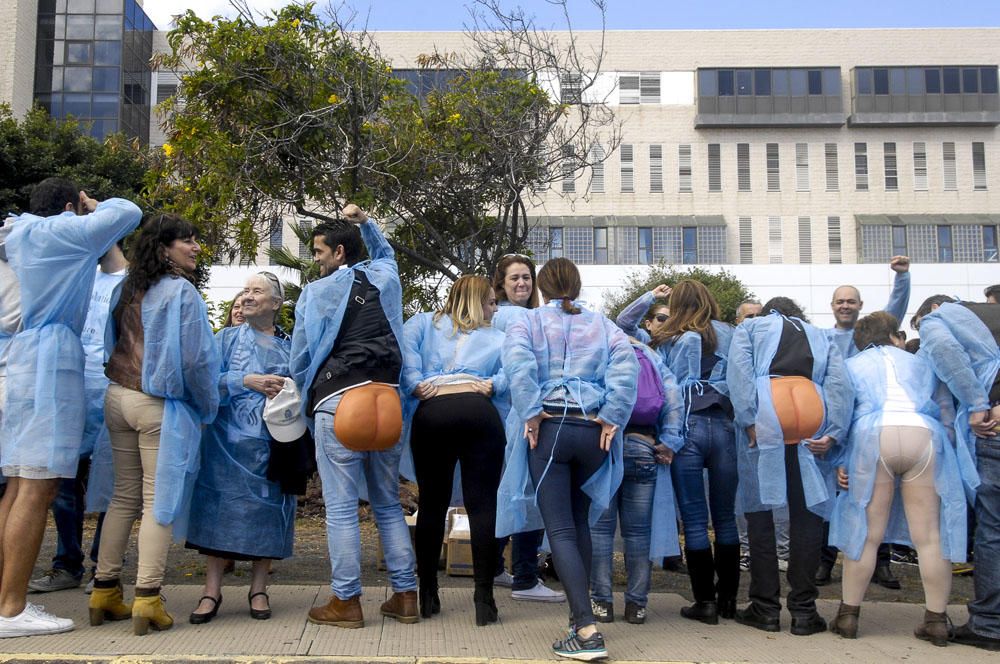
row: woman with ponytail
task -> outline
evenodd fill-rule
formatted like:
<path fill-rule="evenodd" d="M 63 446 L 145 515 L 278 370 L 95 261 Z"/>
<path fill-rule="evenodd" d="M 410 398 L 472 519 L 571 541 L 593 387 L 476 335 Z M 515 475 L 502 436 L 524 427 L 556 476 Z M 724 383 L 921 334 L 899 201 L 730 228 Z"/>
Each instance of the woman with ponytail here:
<path fill-rule="evenodd" d="M 548 534 L 556 569 L 565 588 L 571 611 L 570 634 L 552 644 L 557 656 L 589 661 L 607 656 L 603 635 L 596 629 L 589 591 L 591 556 L 590 528 L 605 511 L 622 481 L 622 430 L 629 419 L 636 398 L 638 362 L 626 336 L 604 315 L 584 309 L 578 299 L 581 288 L 580 272 L 570 260 L 558 257 L 545 264 L 538 274 L 538 285 L 546 304 L 509 323 L 502 353 L 504 370 L 508 377 L 513 407 L 507 422 L 508 458 L 498 497 L 497 532 L 501 535 L 544 526 Z"/>

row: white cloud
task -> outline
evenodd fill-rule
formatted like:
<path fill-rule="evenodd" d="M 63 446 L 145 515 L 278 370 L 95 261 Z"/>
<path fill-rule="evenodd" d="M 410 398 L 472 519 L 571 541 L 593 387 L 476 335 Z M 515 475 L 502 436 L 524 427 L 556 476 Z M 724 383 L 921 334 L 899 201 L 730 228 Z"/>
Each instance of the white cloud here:
<path fill-rule="evenodd" d="M 189 9 L 193 10 L 200 18 L 209 19 L 216 15 L 230 16 L 234 14 L 234 9 L 228 0 L 145 0 L 142 7 L 159 30 L 169 30 L 172 16 L 182 14 Z M 265 12 L 291 4 L 292 0 L 247 0 L 247 4 L 256 12 Z"/>

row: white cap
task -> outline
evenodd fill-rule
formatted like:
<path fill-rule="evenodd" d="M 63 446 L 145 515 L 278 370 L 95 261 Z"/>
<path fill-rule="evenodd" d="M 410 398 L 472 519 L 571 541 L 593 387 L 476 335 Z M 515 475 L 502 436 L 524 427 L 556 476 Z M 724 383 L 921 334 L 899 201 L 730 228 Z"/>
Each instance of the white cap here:
<path fill-rule="evenodd" d="M 295 384 L 291 378 L 286 377 L 284 387 L 275 397 L 267 399 L 263 413 L 263 419 L 272 437 L 279 442 L 293 442 L 302 436 L 306 430 L 306 424 L 301 411 L 301 397 Z"/>

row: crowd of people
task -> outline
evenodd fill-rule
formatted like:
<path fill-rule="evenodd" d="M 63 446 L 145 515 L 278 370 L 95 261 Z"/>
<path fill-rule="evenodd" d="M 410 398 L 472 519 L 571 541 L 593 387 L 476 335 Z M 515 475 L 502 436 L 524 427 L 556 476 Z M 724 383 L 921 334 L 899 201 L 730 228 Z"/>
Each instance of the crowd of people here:
<path fill-rule="evenodd" d="M 278 277 L 265 271 L 252 276 L 231 306 L 225 327 L 215 334 L 194 281 L 200 248 L 195 227 L 178 215 L 142 212 L 128 200 L 95 201 L 66 180 L 49 178 L 32 192 L 30 213 L 8 219 L 0 229 L 0 464 L 7 485 L 0 503 L 0 637 L 58 633 L 75 626 L 27 601 L 27 593 L 76 587 L 84 580 L 83 511 L 102 514 L 90 559 L 97 562 L 88 606 L 91 625 L 131 618 L 135 635 L 173 626 L 161 593 L 171 540 L 182 540 L 205 557 L 205 586 L 188 622 L 208 624 L 221 608 L 225 565 L 250 560 L 249 615 L 260 621 L 271 617 L 267 586 L 270 563 L 293 555 L 296 498 L 313 472 L 321 477 L 331 568 L 331 598 L 307 612 L 310 623 L 363 628 L 359 499 L 371 504 L 393 592 L 379 613 L 406 624 L 431 619 L 443 610 L 437 579 L 446 514 L 460 492 L 470 523 L 476 626 L 498 621 L 495 586 L 511 587 L 514 600 L 569 603 L 569 626 L 551 646 L 558 656 L 588 661 L 608 656 L 600 624 L 615 621 L 611 566 L 617 527 L 625 544 L 625 621 L 644 624 L 653 564 L 684 554 L 694 601 L 680 616 L 714 626 L 723 618 L 770 633 L 781 630 L 781 570 L 787 574 L 791 634 L 805 636 L 829 630 L 845 638 L 858 638 L 861 605 L 870 581 L 889 583 L 888 544 L 915 547 L 927 605 L 914 636 L 940 646 L 953 642 L 1000 651 L 1000 286 L 987 289 L 987 303 L 961 302 L 944 295 L 928 297 L 910 323 L 920 334 L 919 349 L 906 344 L 899 326 L 909 302 L 909 259 L 894 257 L 895 286 L 886 309 L 861 317 L 862 295 L 851 285 L 833 291 L 834 329 L 821 329 L 787 296 L 741 303 L 735 327 L 723 321 L 718 303 L 705 285 L 693 280 L 658 286 L 627 306 L 614 321 L 582 304 L 580 271 L 566 258 L 552 258 L 538 270 L 530 257 L 511 253 L 500 260 L 492 280 L 470 274 L 455 280 L 441 309 L 404 319 L 400 278 L 393 250 L 378 225 L 354 204 L 313 230 L 312 245 L 321 276 L 301 290 L 291 337 L 276 322 L 286 295 Z M 953 567 L 975 553 L 974 596 L 966 625 L 953 627 L 946 613 Z M 828 582 L 838 552 L 844 554 L 843 601 L 829 625 L 816 609 L 817 586 Z M 51 505 L 59 544 L 49 572 L 31 580 Z M 401 473 L 419 485 L 415 542 L 411 543 L 399 496 Z M 137 571 L 131 602 L 123 591 L 123 559 L 138 518 Z M 546 587 L 538 577 L 538 550 L 549 549 L 565 593 Z M 749 571 L 749 604 L 737 607 L 741 567 Z M 509 537 L 514 574 L 503 567 Z"/>

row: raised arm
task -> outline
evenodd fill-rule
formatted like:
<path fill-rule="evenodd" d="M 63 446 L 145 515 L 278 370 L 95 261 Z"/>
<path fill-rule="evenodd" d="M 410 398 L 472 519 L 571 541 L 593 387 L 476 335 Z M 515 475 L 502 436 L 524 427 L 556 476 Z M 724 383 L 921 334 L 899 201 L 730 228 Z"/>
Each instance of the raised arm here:
<path fill-rule="evenodd" d="M 910 258 L 903 256 L 897 256 L 892 259 L 890 266 L 895 273 L 894 284 L 889 300 L 885 308 L 886 312 L 894 316 L 901 325 L 908 307 L 910 296 Z"/>

